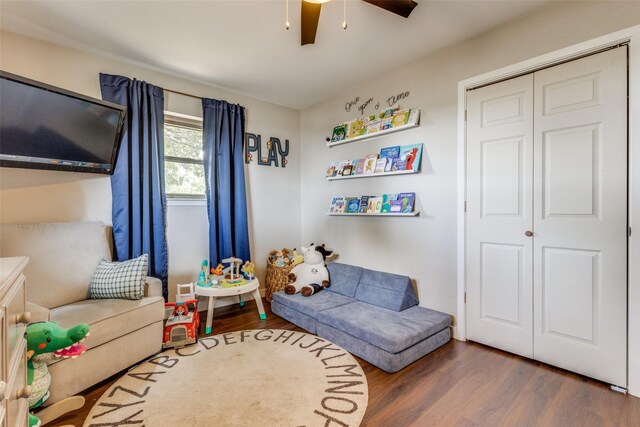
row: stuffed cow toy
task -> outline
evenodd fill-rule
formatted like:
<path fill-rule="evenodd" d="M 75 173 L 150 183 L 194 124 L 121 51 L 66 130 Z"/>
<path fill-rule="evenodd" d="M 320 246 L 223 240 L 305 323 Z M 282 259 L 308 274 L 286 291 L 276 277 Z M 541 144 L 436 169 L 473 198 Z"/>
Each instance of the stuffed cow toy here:
<path fill-rule="evenodd" d="M 330 286 L 329 279 L 329 273 L 324 263 L 326 259 L 332 255 L 334 251 L 327 251 L 323 245 L 317 246 L 312 243 L 309 248 L 301 247 L 304 259 L 303 263 L 296 265 L 291 271 L 289 275 L 289 284 L 285 288 L 285 294 L 294 294 L 299 292 L 306 297 L 310 296 Z"/>

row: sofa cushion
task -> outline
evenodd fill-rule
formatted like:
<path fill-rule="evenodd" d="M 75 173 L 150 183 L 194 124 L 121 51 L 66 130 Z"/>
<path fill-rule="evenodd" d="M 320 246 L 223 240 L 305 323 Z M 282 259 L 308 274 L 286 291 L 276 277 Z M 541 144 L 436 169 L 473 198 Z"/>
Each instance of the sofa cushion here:
<path fill-rule="evenodd" d="M 148 254 L 144 254 L 139 257 L 125 261 L 119 262 L 110 262 L 105 260 L 101 260 L 94 273 L 90 285 L 90 299 L 109 299 L 111 298 L 135 300 L 142 298 L 146 278 L 148 269 Z"/>
<path fill-rule="evenodd" d="M 399 312 L 358 301 L 351 304 L 330 309 L 320 312 L 317 317 L 318 321 L 339 330 L 347 333 L 374 346 L 391 353 L 397 353 L 447 328 L 452 323 L 449 315 L 419 306 L 415 306 Z"/>
<path fill-rule="evenodd" d="M 90 327 L 90 335 L 84 343 L 90 349 L 101 345 L 156 322 L 164 320 L 164 301 L 162 297 L 146 297 L 139 300 L 104 299 L 100 300 L 85 300 L 56 308 L 51 310 L 51 320 L 57 322 L 62 328 L 68 328 L 80 323 L 87 323 Z"/>
<path fill-rule="evenodd" d="M 0 228 L 0 256 L 28 256 L 30 261 L 25 270 L 28 298 L 32 302 L 47 308 L 52 308 L 87 299 L 89 295 L 89 284 L 96 267 L 102 258 L 112 260 L 108 237 L 108 229 L 103 222 L 75 222 L 66 223 L 2 224 Z"/>
<path fill-rule="evenodd" d="M 345 296 L 353 298 L 354 297 L 364 269 L 361 267 L 353 266 L 334 262 L 330 262 L 327 266 L 329 273 L 331 286 L 327 290 L 344 295 Z"/>
<path fill-rule="evenodd" d="M 349 304 L 356 300 L 340 294 L 331 292 L 323 291 L 308 297 L 304 297 L 299 293 L 292 295 L 288 295 L 281 291 L 274 293 L 272 297 L 273 301 L 317 319 L 319 313 L 325 310 Z"/>
<path fill-rule="evenodd" d="M 374 305 L 396 311 L 401 311 L 418 304 L 418 300 L 409 277 L 388 273 L 364 269 L 355 296 L 356 299 Z"/>

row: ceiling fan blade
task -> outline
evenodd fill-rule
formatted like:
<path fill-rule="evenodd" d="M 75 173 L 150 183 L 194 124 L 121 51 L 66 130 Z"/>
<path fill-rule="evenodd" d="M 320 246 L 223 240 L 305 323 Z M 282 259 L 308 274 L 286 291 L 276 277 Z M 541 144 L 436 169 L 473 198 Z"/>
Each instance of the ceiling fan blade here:
<path fill-rule="evenodd" d="M 418 3 L 413 0 L 362 0 L 368 3 L 379 7 L 393 13 L 401 16 L 407 19 L 411 13 Z"/>
<path fill-rule="evenodd" d="M 301 17 L 301 45 L 314 44 L 318 25 L 321 8 L 322 5 L 317 3 L 312 3 L 302 0 Z"/>

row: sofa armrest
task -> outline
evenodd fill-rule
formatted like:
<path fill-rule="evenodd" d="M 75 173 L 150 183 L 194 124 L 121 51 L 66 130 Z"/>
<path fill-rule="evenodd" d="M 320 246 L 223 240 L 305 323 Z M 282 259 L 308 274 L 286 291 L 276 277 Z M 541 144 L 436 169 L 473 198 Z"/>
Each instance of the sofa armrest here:
<path fill-rule="evenodd" d="M 144 291 L 144 297 L 158 296 L 163 297 L 162 283 L 160 279 L 153 277 L 147 276 Z"/>
<path fill-rule="evenodd" d="M 26 303 L 26 311 L 32 314 L 31 315 L 30 323 L 39 322 L 46 322 L 50 321 L 50 311 L 49 309 L 28 301 Z"/>

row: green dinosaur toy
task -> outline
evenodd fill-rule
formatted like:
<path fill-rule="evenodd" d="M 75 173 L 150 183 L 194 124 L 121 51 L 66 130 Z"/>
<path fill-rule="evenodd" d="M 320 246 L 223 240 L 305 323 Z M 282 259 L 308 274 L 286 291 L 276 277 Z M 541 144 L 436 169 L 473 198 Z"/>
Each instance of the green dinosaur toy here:
<path fill-rule="evenodd" d="M 85 324 L 80 324 L 68 329 L 61 328 L 56 322 L 37 322 L 28 325 L 24 335 L 27 341 L 27 379 L 32 391 L 29 401 L 30 410 L 40 407 L 49 397 L 49 387 L 51 383 L 51 377 L 48 370 L 47 362 L 57 357 L 68 358 L 75 358 L 86 351 L 86 347 L 81 343 L 89 334 L 89 326 Z M 29 427 L 37 427 L 42 424 L 38 418 L 30 413 L 29 418 Z"/>

